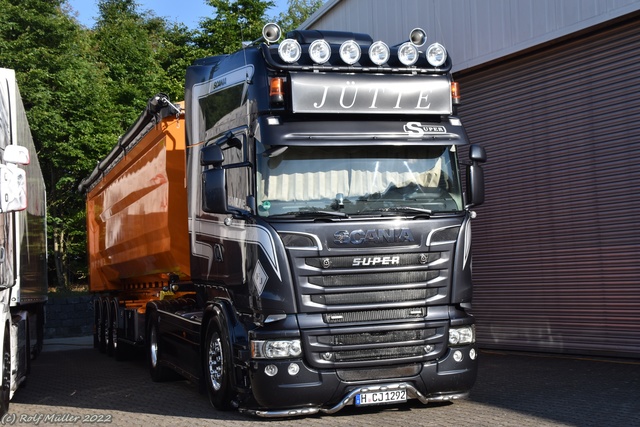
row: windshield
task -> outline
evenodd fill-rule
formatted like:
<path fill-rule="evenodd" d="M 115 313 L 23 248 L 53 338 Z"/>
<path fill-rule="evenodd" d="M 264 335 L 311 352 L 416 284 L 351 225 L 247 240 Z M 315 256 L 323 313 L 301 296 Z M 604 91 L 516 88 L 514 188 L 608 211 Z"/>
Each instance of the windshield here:
<path fill-rule="evenodd" d="M 343 147 L 293 146 L 269 146 L 261 145 L 257 151 L 258 175 L 258 211 L 261 216 L 317 214 L 345 216 L 393 213 L 430 214 L 458 212 L 463 209 L 455 146 L 347 146 Z"/>

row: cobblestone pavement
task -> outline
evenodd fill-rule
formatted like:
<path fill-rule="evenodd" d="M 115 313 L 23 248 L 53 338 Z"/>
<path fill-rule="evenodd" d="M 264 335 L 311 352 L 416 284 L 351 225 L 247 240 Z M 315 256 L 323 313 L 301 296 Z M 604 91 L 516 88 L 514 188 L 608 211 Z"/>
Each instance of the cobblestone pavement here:
<path fill-rule="evenodd" d="M 415 401 L 393 407 L 362 408 L 348 407 L 334 415 L 318 415 L 305 418 L 266 420 L 250 417 L 234 412 L 218 412 L 210 405 L 206 396 L 199 393 L 196 386 L 184 380 L 159 384 L 151 381 L 145 363 L 140 360 L 118 362 L 90 348 L 79 347 L 71 350 L 46 351 L 34 362 L 28 383 L 15 394 L 7 415 L 0 421 L 15 425 L 72 425 L 103 421 L 115 426 L 257 426 L 261 424 L 272 426 L 365 426 L 385 427 L 444 426 L 640 426 L 640 361 L 582 359 L 481 351 L 480 356 L 480 369 L 477 383 L 468 399 L 451 403 L 422 405 Z"/>

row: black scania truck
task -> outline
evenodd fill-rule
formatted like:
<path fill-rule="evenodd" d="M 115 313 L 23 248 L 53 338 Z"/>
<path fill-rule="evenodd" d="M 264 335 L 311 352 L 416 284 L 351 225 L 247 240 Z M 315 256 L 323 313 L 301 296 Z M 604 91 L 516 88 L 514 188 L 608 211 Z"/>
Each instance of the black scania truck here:
<path fill-rule="evenodd" d="M 180 181 L 186 190 L 185 228 L 188 232 L 189 271 L 152 271 L 158 255 L 144 260 L 150 275 L 162 273 L 169 278 L 163 292 L 144 288 L 151 297 L 144 307 L 126 301 L 135 293 L 111 293 L 97 322 L 98 341 L 120 348 L 122 343 L 146 342 L 153 379 L 164 379 L 167 367 L 205 385 L 214 406 L 264 417 L 279 417 L 336 412 L 348 405 L 398 404 L 413 398 L 425 403 L 465 397 L 475 382 L 477 366 L 474 319 L 469 313 L 472 297 L 471 208 L 484 201 L 483 147 L 471 145 L 456 111 L 460 92 L 451 75 L 451 60 L 441 43 L 427 44 L 424 30 L 414 29 L 407 42 L 391 47 L 364 34 L 324 31 L 292 31 L 280 42 L 280 28 L 269 23 L 261 39 L 232 54 L 199 59 L 187 70 L 185 100 L 186 168 Z M 88 216 L 98 221 L 124 211 L 124 200 Z M 136 211 L 138 228 L 150 226 L 152 209 Z M 165 182 L 163 176 L 151 174 L 154 187 L 135 193 L 144 198 Z M 103 267 L 118 255 L 96 245 Z M 464 188 L 459 157 L 462 150 L 468 150 Z M 116 264 L 104 274 L 114 284 Z M 133 265 L 131 256 L 120 265 Z M 140 183 L 142 178 L 123 182 Z"/>
<path fill-rule="evenodd" d="M 482 163 L 486 157 L 481 147 L 471 145 L 466 194 L 461 184 L 458 153 L 470 146 L 460 119 L 454 115 L 458 89 L 450 74 L 451 61 L 444 47 L 437 43 L 426 46 L 426 33 L 419 29 L 412 31 L 408 42 L 391 48 L 367 35 L 344 32 L 293 31 L 278 45 L 279 28 L 267 25 L 262 43 L 231 55 L 201 59 L 188 69 L 186 85 L 187 157 L 192 280 L 197 286 L 205 302 L 203 351 L 208 355 L 204 374 L 214 405 L 224 408 L 236 403 L 240 408 L 264 417 L 339 411 L 343 406 L 394 403 L 416 398 L 424 403 L 466 396 L 475 380 L 477 365 L 474 322 L 468 312 L 472 296 L 471 263 L 471 208 L 484 200 Z"/>

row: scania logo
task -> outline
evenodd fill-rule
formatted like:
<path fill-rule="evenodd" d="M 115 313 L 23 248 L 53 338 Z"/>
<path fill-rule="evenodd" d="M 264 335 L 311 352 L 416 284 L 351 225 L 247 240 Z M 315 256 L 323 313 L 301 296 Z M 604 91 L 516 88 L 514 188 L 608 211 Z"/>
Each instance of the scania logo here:
<path fill-rule="evenodd" d="M 410 229 L 406 228 L 399 229 L 372 229 L 366 230 L 360 229 L 351 231 L 341 230 L 334 233 L 334 243 L 339 244 L 351 244 L 355 245 L 370 244 L 415 242 L 415 241 Z"/>

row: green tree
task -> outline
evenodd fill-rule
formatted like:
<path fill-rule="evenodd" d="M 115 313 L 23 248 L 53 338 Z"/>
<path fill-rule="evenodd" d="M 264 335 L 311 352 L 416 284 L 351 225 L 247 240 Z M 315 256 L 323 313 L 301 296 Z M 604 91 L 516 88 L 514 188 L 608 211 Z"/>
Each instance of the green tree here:
<path fill-rule="evenodd" d="M 242 47 L 242 42 L 258 39 L 261 35 L 263 26 L 267 23 L 266 11 L 275 5 L 272 0 L 238 0 L 234 1 L 222 0 L 206 0 L 215 10 L 215 18 L 204 18 L 200 23 L 200 35 L 195 39 L 198 46 L 213 55 L 234 52 Z"/>
<path fill-rule="evenodd" d="M 95 159 L 110 144 L 118 131 L 116 111 L 109 100 L 106 75 L 101 67 L 96 66 L 89 41 L 81 27 L 63 10 L 64 0 L 0 0 L 0 65 L 15 69 L 44 176 L 48 195 L 48 215 L 49 247 L 52 275 L 50 283 L 63 285 L 82 276 L 86 270 L 86 244 L 84 238 L 84 202 L 76 189 L 79 182 L 95 165 Z"/>
<path fill-rule="evenodd" d="M 279 14 L 277 17 L 273 18 L 280 26 L 284 34 L 297 28 L 322 6 L 324 0 L 288 0 L 288 6 L 287 10 Z"/>
<path fill-rule="evenodd" d="M 114 104 L 118 106 L 121 126 L 124 130 L 134 122 L 146 105 L 146 101 L 157 92 L 166 88 L 166 73 L 155 59 L 155 46 L 145 18 L 137 9 L 137 3 L 132 0 L 102 0 L 98 1 L 99 16 L 93 33 L 96 55 L 96 61 L 104 67 L 109 81 L 108 90 Z"/>

